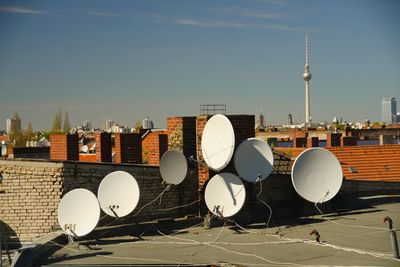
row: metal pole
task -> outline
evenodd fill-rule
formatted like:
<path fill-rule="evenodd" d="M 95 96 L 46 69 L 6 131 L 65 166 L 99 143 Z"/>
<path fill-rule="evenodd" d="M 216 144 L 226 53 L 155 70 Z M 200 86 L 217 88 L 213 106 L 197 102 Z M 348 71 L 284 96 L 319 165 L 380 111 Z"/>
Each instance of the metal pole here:
<path fill-rule="evenodd" d="M 396 232 L 393 228 L 393 223 L 391 218 L 387 216 L 387 217 L 384 218 L 384 222 L 389 222 L 389 230 L 391 242 L 392 247 L 393 255 L 394 258 L 398 259 L 400 258 L 399 253 L 399 251 L 397 239 Z"/>

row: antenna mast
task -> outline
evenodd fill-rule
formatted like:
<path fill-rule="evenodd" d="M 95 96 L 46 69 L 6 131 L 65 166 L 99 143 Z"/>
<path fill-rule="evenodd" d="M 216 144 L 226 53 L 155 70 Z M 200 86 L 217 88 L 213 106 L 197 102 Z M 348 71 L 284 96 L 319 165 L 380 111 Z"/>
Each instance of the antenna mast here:
<path fill-rule="evenodd" d="M 305 128 L 307 128 L 309 127 L 311 122 L 310 105 L 309 83 L 312 77 L 309 67 L 308 54 L 308 35 L 305 35 L 305 62 L 306 60 L 305 67 L 303 77 L 305 81 L 306 85 L 306 102 L 305 121 Z"/>

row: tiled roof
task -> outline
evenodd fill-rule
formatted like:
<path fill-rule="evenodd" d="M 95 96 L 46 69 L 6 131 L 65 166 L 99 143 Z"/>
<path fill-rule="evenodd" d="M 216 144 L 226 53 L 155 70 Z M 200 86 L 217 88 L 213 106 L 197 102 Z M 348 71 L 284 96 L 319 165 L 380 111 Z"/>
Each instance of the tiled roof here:
<path fill-rule="evenodd" d="M 342 147 L 336 147 L 328 148 L 338 159 L 342 166 L 343 174 L 346 179 L 351 180 L 366 180 L 400 182 L 400 145 L 385 145 L 381 146 L 377 145 L 375 146 L 364 146 Z"/>
<path fill-rule="evenodd" d="M 336 147 L 326 148 L 335 155 L 341 164 L 344 177 L 348 180 L 357 180 L 380 181 L 400 182 L 400 145 L 376 145 L 372 146 L 360 146 Z M 305 148 L 285 148 L 275 147 L 275 150 L 292 154 L 291 155 L 293 161 Z"/>

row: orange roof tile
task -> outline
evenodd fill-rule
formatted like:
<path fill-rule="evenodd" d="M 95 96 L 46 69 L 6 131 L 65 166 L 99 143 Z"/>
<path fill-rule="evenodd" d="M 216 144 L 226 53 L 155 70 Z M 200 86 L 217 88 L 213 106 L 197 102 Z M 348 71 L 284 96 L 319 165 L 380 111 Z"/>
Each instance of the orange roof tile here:
<path fill-rule="evenodd" d="M 336 147 L 328 148 L 338 159 L 342 167 L 344 177 L 349 180 L 390 181 L 395 181 L 400 182 L 400 145 L 375 145 L 373 146 L 364 146 L 342 147 Z M 352 172 L 349 167 L 355 167 L 356 172 Z"/>

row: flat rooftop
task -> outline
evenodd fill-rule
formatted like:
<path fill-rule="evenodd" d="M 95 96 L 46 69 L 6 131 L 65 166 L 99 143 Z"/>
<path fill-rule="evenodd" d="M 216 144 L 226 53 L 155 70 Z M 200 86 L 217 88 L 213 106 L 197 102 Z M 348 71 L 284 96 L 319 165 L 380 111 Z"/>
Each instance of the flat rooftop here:
<path fill-rule="evenodd" d="M 58 250 L 39 263 L 45 266 L 98 265 L 162 266 L 171 265 L 219 266 L 400 266 L 400 261 L 393 258 L 390 238 L 387 223 L 382 222 L 385 216 L 392 217 L 395 228 L 400 228 L 400 195 L 383 195 L 381 196 L 363 197 L 351 201 L 345 201 L 337 206 L 334 213 L 307 217 L 283 219 L 270 222 L 273 227 L 267 228 L 265 223 L 247 225 L 243 229 L 231 222 L 220 222 L 219 226 L 206 229 L 196 222 L 182 227 L 176 227 L 170 228 L 167 224 L 157 223 L 149 223 L 141 226 L 141 230 L 134 234 L 130 231 L 89 240 L 79 240 L 74 243 L 65 245 L 48 244 Z M 321 237 L 321 242 L 315 241 L 314 235 L 310 235 L 313 229 L 317 230 Z M 100 233 L 108 230 L 96 230 Z M 139 227 L 134 225 L 129 227 Z"/>

